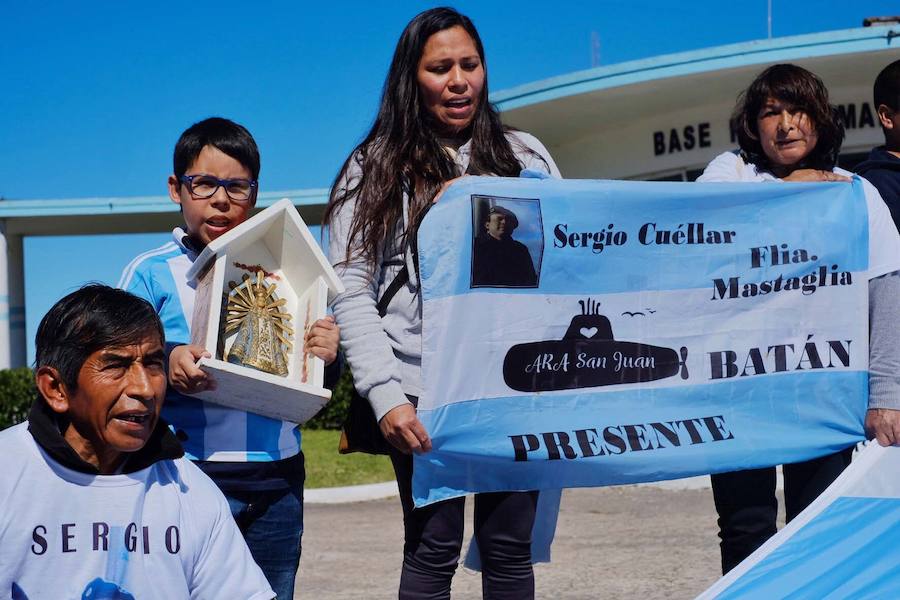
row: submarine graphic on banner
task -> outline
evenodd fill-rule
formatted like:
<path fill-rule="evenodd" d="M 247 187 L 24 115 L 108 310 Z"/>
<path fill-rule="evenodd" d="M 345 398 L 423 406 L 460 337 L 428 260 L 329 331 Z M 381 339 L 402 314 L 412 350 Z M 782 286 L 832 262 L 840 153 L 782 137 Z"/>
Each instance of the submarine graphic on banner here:
<path fill-rule="evenodd" d="M 600 312 L 600 303 L 590 299 L 579 301 L 581 313 L 573 317 L 562 340 L 547 340 L 516 344 L 509 349 L 504 359 L 503 376 L 506 385 L 515 390 L 523 392 L 540 392 L 648 382 L 680 375 L 683 380 L 688 378 L 687 362 L 688 350 L 683 345 L 679 350 L 632 341 L 615 340 L 610 320 Z M 637 311 L 622 314 L 633 316 L 643 314 Z"/>

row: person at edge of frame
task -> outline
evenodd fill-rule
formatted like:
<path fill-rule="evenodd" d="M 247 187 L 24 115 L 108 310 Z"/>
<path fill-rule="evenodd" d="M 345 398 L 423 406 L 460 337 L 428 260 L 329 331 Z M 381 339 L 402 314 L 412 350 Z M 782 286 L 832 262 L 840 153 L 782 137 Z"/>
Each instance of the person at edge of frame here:
<path fill-rule="evenodd" d="M 811 72 L 792 64 L 778 64 L 763 70 L 740 96 L 734 111 L 740 150 L 719 155 L 706 168 L 697 182 L 849 182 L 851 174 L 835 166 L 844 135 L 843 125 L 822 81 Z M 895 301 L 900 295 L 900 238 L 883 201 L 874 187 L 862 179 L 868 208 L 869 230 L 869 319 L 870 337 L 868 410 L 865 419 L 866 434 L 883 445 L 900 444 L 900 305 Z M 775 496 L 776 478 L 775 466 L 711 475 L 714 500 L 717 509 L 723 574 L 729 571 L 776 533 L 777 501 Z M 839 452 L 799 463 L 783 465 L 786 520 L 791 521 L 834 481 L 850 462 L 853 446 Z"/>
<path fill-rule="evenodd" d="M 885 141 L 884 145 L 873 149 L 866 160 L 856 166 L 856 172 L 871 182 L 877 189 L 890 210 L 896 226 L 900 232 L 900 60 L 896 60 L 884 68 L 876 78 L 873 88 L 874 103 Z"/>

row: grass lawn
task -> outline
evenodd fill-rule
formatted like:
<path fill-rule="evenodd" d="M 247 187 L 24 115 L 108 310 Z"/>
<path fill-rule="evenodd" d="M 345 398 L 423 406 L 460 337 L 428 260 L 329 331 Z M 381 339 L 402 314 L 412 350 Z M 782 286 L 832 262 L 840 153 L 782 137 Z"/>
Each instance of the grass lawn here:
<path fill-rule="evenodd" d="M 377 456 L 360 453 L 341 455 L 337 450 L 341 431 L 327 430 L 302 430 L 302 447 L 305 455 L 306 477 L 305 488 L 332 487 L 384 482 L 394 480 L 394 473 L 388 456 Z"/>

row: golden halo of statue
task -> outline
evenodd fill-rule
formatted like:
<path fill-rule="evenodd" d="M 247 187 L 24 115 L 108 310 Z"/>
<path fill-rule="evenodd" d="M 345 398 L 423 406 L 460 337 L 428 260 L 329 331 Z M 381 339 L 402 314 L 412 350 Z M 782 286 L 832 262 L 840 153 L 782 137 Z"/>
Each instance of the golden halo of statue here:
<path fill-rule="evenodd" d="M 292 315 L 280 310 L 287 303 L 286 299 L 279 299 L 276 293 L 276 284 L 267 285 L 264 270 L 256 271 L 256 278 L 244 273 L 241 283 L 230 281 L 227 297 L 224 336 L 237 331 L 234 341 L 226 357 L 227 362 L 243 365 L 265 372 L 282 376 L 288 376 L 288 356 L 294 347 L 291 338 L 295 332 L 290 326 Z"/>

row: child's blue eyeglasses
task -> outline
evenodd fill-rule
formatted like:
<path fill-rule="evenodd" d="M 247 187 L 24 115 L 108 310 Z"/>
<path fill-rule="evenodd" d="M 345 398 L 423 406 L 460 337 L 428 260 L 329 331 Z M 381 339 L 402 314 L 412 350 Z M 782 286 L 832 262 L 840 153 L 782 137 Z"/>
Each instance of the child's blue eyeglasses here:
<path fill-rule="evenodd" d="M 258 185 L 257 180 L 239 179 L 220 179 L 210 175 L 200 174 L 198 175 L 182 175 L 179 180 L 187 186 L 193 198 L 198 199 L 207 199 L 213 196 L 220 187 L 224 188 L 229 199 L 239 204 L 249 203 Z"/>

